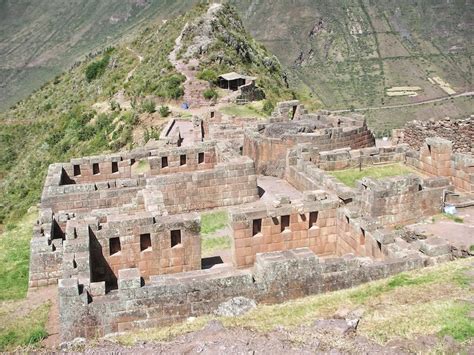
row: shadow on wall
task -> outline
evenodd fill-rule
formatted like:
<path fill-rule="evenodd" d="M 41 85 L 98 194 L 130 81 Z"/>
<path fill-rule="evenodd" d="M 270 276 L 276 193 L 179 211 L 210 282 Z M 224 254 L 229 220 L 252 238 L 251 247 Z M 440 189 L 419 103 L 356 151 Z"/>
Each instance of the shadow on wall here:
<path fill-rule="evenodd" d="M 91 278 L 91 282 L 98 282 L 105 281 L 106 285 L 107 291 L 112 290 L 118 288 L 117 277 L 109 265 L 103 253 L 103 249 L 100 243 L 92 230 L 89 229 L 90 245 Z"/>

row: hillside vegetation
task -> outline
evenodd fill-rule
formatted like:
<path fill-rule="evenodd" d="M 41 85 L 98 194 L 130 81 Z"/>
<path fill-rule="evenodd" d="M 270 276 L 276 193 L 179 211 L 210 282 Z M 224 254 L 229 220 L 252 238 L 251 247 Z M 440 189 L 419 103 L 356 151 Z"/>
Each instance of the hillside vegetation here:
<path fill-rule="evenodd" d="M 176 104 L 184 92 L 183 85 L 185 78 L 169 61 L 169 55 L 186 23 L 199 23 L 199 18 L 207 12 L 207 5 L 197 5 L 183 15 L 164 23 L 159 23 L 145 27 L 136 38 L 105 50 L 90 57 L 67 72 L 59 76 L 0 116 L 0 224 L 10 217 L 18 217 L 24 214 L 29 207 L 39 201 L 40 193 L 48 165 L 54 162 L 66 161 L 71 158 L 117 150 L 132 146 L 133 136 L 143 117 L 153 113 L 157 103 L 163 104 L 172 103 Z M 230 6 L 223 6 L 212 23 L 213 29 L 209 35 L 209 45 L 205 55 L 200 57 L 204 65 L 219 71 L 234 67 L 259 76 L 259 85 L 275 100 L 292 96 L 290 91 L 284 88 L 282 70 L 278 60 L 259 45 L 246 33 L 235 11 Z"/>
<path fill-rule="evenodd" d="M 54 0 L 16 1 L 0 0 L 0 111 L 5 110 L 20 99 L 24 98 L 60 73 L 89 52 L 102 48 L 132 33 L 138 28 L 149 22 L 160 22 L 190 8 L 197 1 L 185 1 L 163 0 L 158 1 L 142 0 L 104 0 L 98 1 L 76 0 L 72 1 Z"/>
<path fill-rule="evenodd" d="M 232 0 L 242 14 L 244 23 L 257 40 L 266 45 L 289 69 L 295 85 L 307 86 L 328 109 L 375 106 L 413 102 L 448 95 L 438 84 L 431 82 L 428 78 L 439 77 L 445 81 L 457 92 L 472 90 L 472 40 L 473 36 L 472 15 L 472 1 L 423 0 L 392 1 L 340 0 L 331 1 L 317 0 L 306 0 L 294 2 L 279 0 L 270 2 L 264 1 Z M 390 87 L 420 87 L 416 97 L 402 96 L 388 96 L 387 91 Z"/>

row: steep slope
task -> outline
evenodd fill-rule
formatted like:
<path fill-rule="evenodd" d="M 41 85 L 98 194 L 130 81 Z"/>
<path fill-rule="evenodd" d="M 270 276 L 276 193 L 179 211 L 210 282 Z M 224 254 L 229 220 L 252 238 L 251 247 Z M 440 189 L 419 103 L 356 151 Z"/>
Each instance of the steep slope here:
<path fill-rule="evenodd" d="M 438 77 L 447 82 L 455 92 L 472 91 L 472 73 L 473 3 L 469 0 L 451 1 L 447 0 L 397 1 L 338 0 L 334 1 L 314 0 L 304 0 L 293 2 L 278 0 L 270 2 L 264 1 L 232 0 L 241 13 L 244 22 L 255 38 L 267 46 L 292 71 L 296 84 L 302 83 L 313 91 L 326 107 L 333 109 L 341 108 L 374 106 L 414 102 L 448 95 L 432 78 Z M 389 88 L 407 86 L 421 88 L 412 96 L 388 96 Z"/>
<path fill-rule="evenodd" d="M 10 0 L 0 0 L 0 111 L 7 109 L 9 105 L 26 96 L 76 61 L 80 57 L 128 34 L 132 30 L 146 22 L 169 18 L 191 7 L 196 1 L 184 1 L 162 0 L 158 1 L 142 0 L 104 0 L 98 1 L 76 0 L 72 1 L 56 0 L 14 1 Z"/>
<path fill-rule="evenodd" d="M 0 116 L 0 223 L 9 217 L 21 215 L 38 200 L 47 167 L 50 163 L 106 151 L 114 151 L 133 144 L 134 134 L 144 121 L 160 121 L 159 114 L 153 113 L 155 104 L 178 105 L 184 92 L 183 83 L 186 79 L 169 60 L 170 54 L 175 47 L 175 42 L 187 23 L 189 31 L 183 37 L 183 44 L 194 42 L 194 35 L 200 33 L 198 25 L 209 9 L 206 5 L 198 5 L 176 19 L 147 26 L 135 39 L 108 49 L 84 61 L 66 73 L 57 77 L 28 98 Z M 279 62 L 246 33 L 235 11 L 230 6 L 220 6 L 211 22 L 212 31 L 207 35 L 208 45 L 205 51 L 201 50 L 194 56 L 201 61 L 202 69 L 208 66 L 220 70 L 231 68 L 243 69 L 247 74 L 257 75 L 262 89 L 275 100 L 292 96 L 288 89 L 283 88 L 283 75 Z"/>

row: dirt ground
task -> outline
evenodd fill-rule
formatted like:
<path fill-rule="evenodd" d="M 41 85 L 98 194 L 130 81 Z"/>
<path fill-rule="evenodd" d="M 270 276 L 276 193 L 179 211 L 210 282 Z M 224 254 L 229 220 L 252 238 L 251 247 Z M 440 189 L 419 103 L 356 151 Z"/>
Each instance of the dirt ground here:
<path fill-rule="evenodd" d="M 336 319 L 329 321 L 315 321 L 311 326 L 303 326 L 290 330 L 282 328 L 266 333 L 262 333 L 247 329 L 237 328 L 227 329 L 218 321 L 210 321 L 204 329 L 180 336 L 169 342 L 143 343 L 130 347 L 125 347 L 108 340 L 103 340 L 93 346 L 82 349 L 85 353 L 92 354 L 110 353 L 177 354 L 311 354 L 322 352 L 333 354 L 348 353 L 369 354 L 399 354 L 428 353 L 442 346 L 445 353 L 458 353 L 464 351 L 472 354 L 474 350 L 473 344 L 461 347 L 452 339 L 448 337 L 441 339 L 435 336 L 420 336 L 416 341 L 402 339 L 398 339 L 382 346 L 358 335 L 356 331 L 346 329 L 339 326 L 341 320 Z"/>
<path fill-rule="evenodd" d="M 415 224 L 407 227 L 416 232 L 430 236 L 436 236 L 446 240 L 458 248 L 468 248 L 472 245 L 474 245 L 474 207 L 469 207 L 465 208 L 458 208 L 456 216 L 463 218 L 463 223 L 456 222 L 444 217 L 434 217 L 434 223 L 431 219 L 426 222 Z"/>

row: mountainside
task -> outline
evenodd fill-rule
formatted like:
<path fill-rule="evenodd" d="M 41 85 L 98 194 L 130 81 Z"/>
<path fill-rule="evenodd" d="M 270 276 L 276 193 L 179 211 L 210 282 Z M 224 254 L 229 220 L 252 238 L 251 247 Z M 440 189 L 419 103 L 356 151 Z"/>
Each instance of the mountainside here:
<path fill-rule="evenodd" d="M 79 64 L 72 69 L 56 78 L 0 116 L 0 223 L 10 216 L 19 216 L 38 201 L 44 177 L 49 164 L 71 158 L 130 147 L 136 142 L 142 144 L 159 130 L 164 120 L 155 110 L 156 105 L 168 105 L 173 109 L 179 107 L 187 87 L 186 77 L 170 60 L 170 54 L 174 52 L 185 61 L 195 60 L 203 64 L 193 69 L 201 73 L 205 70 L 215 74 L 231 68 L 237 68 L 245 74 L 257 76 L 259 85 L 272 100 L 291 98 L 291 92 L 285 88 L 282 69 L 277 59 L 255 42 L 245 30 L 237 14 L 230 6 L 222 5 L 209 10 L 207 5 L 197 5 L 183 15 L 168 21 L 147 26 L 136 38 L 105 50 Z M 186 48 L 196 48 L 194 52 L 180 52 L 175 40 L 180 37 Z M 200 26 L 204 22 L 208 23 L 209 27 Z M 202 84 L 211 86 L 203 79 Z"/>
<path fill-rule="evenodd" d="M 414 102 L 447 95 L 447 91 L 436 81 L 438 77 L 449 85 L 456 93 L 472 90 L 472 43 L 474 25 L 473 18 L 474 7 L 471 0 L 405 0 L 401 1 L 335 0 L 264 1 L 234 0 L 243 18 L 245 24 L 255 38 L 267 46 L 291 71 L 296 81 L 308 86 L 327 108 L 335 109 L 340 108 L 376 106 Z M 394 95 L 389 88 L 408 87 L 414 90 L 410 95 L 402 95 L 398 89 Z"/>
<path fill-rule="evenodd" d="M 76 0 L 38 0 L 32 1 L 0 0 L 0 111 L 5 110 L 19 99 L 23 98 L 68 67 L 78 59 L 90 52 L 110 44 L 128 34 L 138 26 L 151 21 L 160 21 L 190 8 L 195 1 L 152 0 L 104 0 L 98 1 Z"/>

